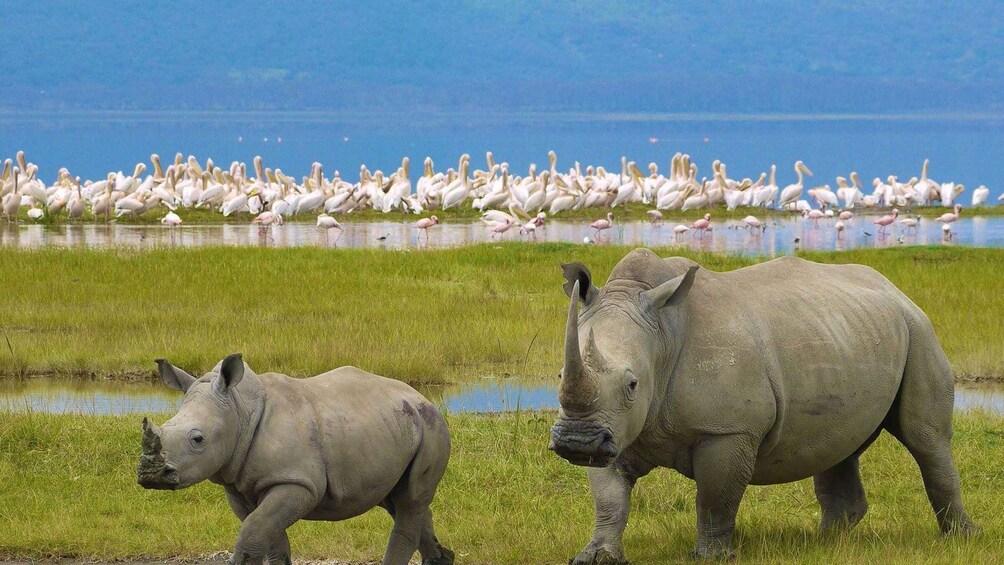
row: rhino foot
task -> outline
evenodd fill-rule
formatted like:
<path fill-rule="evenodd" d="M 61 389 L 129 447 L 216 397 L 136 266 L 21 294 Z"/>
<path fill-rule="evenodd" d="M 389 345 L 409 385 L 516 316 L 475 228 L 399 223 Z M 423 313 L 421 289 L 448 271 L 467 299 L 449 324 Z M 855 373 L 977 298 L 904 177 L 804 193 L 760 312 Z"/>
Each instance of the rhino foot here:
<path fill-rule="evenodd" d="M 942 533 L 947 536 L 953 536 L 966 537 L 980 534 L 982 532 L 982 528 L 967 518 L 948 527 L 948 529 Z"/>
<path fill-rule="evenodd" d="M 574 558 L 569 560 L 569 565 L 629 565 L 629 562 L 621 556 L 612 553 L 601 547 L 597 548 L 590 548 L 588 547 Z"/>
<path fill-rule="evenodd" d="M 426 558 L 422 559 L 422 565 L 453 565 L 455 556 L 454 552 L 440 545 L 438 547 L 440 555 L 438 557 Z"/>
<path fill-rule="evenodd" d="M 708 548 L 692 551 L 689 555 L 692 559 L 701 560 L 731 560 L 737 557 L 735 550 L 722 548 L 715 550 Z"/>

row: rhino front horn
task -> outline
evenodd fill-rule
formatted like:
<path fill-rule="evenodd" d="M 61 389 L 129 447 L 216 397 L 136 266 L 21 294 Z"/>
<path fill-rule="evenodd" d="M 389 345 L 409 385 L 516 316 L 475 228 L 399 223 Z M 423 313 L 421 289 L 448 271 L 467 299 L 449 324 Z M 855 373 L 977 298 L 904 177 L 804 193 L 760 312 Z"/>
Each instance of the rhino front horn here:
<path fill-rule="evenodd" d="M 596 397 L 594 385 L 584 365 L 579 345 L 578 330 L 578 320 L 579 282 L 575 281 L 570 294 L 570 301 L 566 326 L 564 353 L 564 364 L 562 378 L 559 387 L 559 401 L 563 408 L 570 410 L 581 411 L 588 410 Z"/>
<path fill-rule="evenodd" d="M 156 425 L 150 422 L 145 416 L 143 422 L 143 427 L 142 448 L 144 453 L 151 454 L 160 454 L 162 446 L 159 430 Z"/>

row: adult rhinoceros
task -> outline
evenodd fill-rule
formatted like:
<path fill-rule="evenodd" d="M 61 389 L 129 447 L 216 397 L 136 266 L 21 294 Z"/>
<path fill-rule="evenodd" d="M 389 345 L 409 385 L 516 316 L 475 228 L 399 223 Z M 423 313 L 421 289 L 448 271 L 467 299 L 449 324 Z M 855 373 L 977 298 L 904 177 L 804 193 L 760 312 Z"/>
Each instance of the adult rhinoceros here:
<path fill-rule="evenodd" d="M 943 533 L 976 531 L 962 507 L 959 477 L 951 455 L 953 380 L 950 366 L 925 314 L 881 274 L 865 266 L 823 265 L 790 256 L 730 272 L 711 272 L 684 258 L 661 259 L 647 249 L 634 250 L 616 266 L 603 289 L 593 285 L 589 271 L 579 263 L 563 265 L 570 299 L 559 398 L 561 409 L 551 433 L 551 450 L 574 464 L 586 466 L 595 504 L 595 527 L 592 539 L 572 563 L 624 563 L 621 537 L 627 521 L 631 491 L 635 481 L 657 467 L 670 467 L 697 482 L 697 557 L 730 556 L 736 512 L 747 485 L 784 483 L 814 477 L 816 495 L 822 509 L 822 529 L 855 525 L 868 509 L 858 470 L 858 456 L 886 429 L 906 446 L 920 467 L 928 496 Z"/>
<path fill-rule="evenodd" d="M 222 361 L 199 380 L 164 360 L 158 360 L 161 377 L 168 387 L 186 392 L 180 411 L 160 428 L 143 419 L 143 452 L 138 469 L 138 482 L 146 488 L 180 489 L 207 479 L 224 486 L 229 506 L 242 521 L 232 563 L 291 563 L 286 529 L 300 519 L 336 521 L 356 516 L 378 505 L 389 511 L 395 521 L 383 561 L 384 565 L 407 565 L 417 548 L 425 565 L 450 565 L 454 554 L 439 544 L 434 532 L 429 506 L 449 460 L 450 440 L 446 424 L 437 408 L 409 385 L 347 366 L 304 380 L 273 373 L 255 374 L 237 353 Z"/>

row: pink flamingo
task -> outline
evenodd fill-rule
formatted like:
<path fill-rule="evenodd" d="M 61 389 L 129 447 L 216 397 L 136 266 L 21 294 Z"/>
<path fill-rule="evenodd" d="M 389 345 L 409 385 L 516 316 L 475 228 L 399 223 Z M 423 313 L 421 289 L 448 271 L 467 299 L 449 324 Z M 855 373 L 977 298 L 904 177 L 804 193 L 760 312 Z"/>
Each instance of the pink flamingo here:
<path fill-rule="evenodd" d="M 954 207 L 954 213 L 946 213 L 936 219 L 936 221 L 941 222 L 947 225 L 948 224 L 956 221 L 959 219 L 962 206 L 961 204 L 956 204 Z"/>
<path fill-rule="evenodd" d="M 710 214 L 705 214 L 703 218 L 695 221 L 691 224 L 691 229 L 697 231 L 701 231 L 701 237 L 703 238 L 707 231 L 710 227 Z"/>
<path fill-rule="evenodd" d="M 543 212 L 539 212 L 537 216 L 528 221 L 520 230 L 521 235 L 531 234 L 534 240 L 536 240 L 536 231 L 544 226 L 546 222 L 546 214 Z"/>
<path fill-rule="evenodd" d="M 843 221 L 838 220 L 834 225 L 836 232 L 836 238 L 841 240 L 841 236 L 845 229 L 845 225 Z"/>
<path fill-rule="evenodd" d="M 515 224 L 511 218 L 507 218 L 502 222 L 494 223 L 489 227 L 489 231 L 493 232 L 492 239 L 495 239 L 496 234 L 499 238 Z"/>
<path fill-rule="evenodd" d="M 428 229 L 438 224 L 439 220 L 437 216 L 433 215 L 432 217 L 426 218 L 421 219 L 414 224 L 414 227 L 424 232 L 426 236 L 426 241 L 429 242 L 429 236 Z"/>
<path fill-rule="evenodd" d="M 749 215 L 743 219 L 743 221 L 749 229 L 760 229 L 761 231 L 765 231 L 765 226 L 759 219 L 751 215 Z"/>
<path fill-rule="evenodd" d="M 661 212 L 657 210 L 650 210 L 646 213 L 653 225 L 661 225 L 663 220 L 663 216 Z"/>
<path fill-rule="evenodd" d="M 333 217 L 327 214 L 322 214 L 318 216 L 316 224 L 318 228 L 324 229 L 326 234 L 326 240 L 328 240 L 330 234 L 330 230 L 334 229 L 338 230 L 338 235 L 335 240 L 336 244 L 343 232 L 343 229 L 340 223 Z"/>
<path fill-rule="evenodd" d="M 824 217 L 826 215 L 819 210 L 815 209 L 810 210 L 803 210 L 802 214 L 804 218 L 812 220 L 814 223 L 814 227 L 818 228 L 818 220 Z"/>
<path fill-rule="evenodd" d="M 896 219 L 899 213 L 898 209 L 892 209 L 890 214 L 881 217 L 873 221 L 873 225 L 874 224 L 879 226 L 878 233 L 888 233 L 883 231 L 886 227 L 892 224 Z"/>
<path fill-rule="evenodd" d="M 270 211 L 266 211 L 261 213 L 252 220 L 252 224 L 259 225 L 258 232 L 259 235 L 268 235 L 273 224 L 282 225 L 284 222 L 282 215 L 276 212 Z"/>
<path fill-rule="evenodd" d="M 845 210 L 843 210 L 839 212 L 839 219 L 844 221 L 848 221 L 852 219 L 854 214 L 850 212 Z"/>
<path fill-rule="evenodd" d="M 603 230 L 609 229 L 612 227 L 613 217 L 613 213 L 608 213 L 606 219 L 600 219 L 595 221 L 590 224 L 590 227 L 596 231 L 595 236 L 598 238 Z"/>

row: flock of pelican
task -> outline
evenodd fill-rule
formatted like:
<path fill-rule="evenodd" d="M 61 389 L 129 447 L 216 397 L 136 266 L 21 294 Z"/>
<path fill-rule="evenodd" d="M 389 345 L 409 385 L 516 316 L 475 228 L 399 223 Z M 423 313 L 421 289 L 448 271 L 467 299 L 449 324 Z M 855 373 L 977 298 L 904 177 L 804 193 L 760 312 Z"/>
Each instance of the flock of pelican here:
<path fill-rule="evenodd" d="M 714 161 L 710 175 L 698 178 L 698 168 L 689 155 L 678 153 L 672 157 L 668 176 L 651 162 L 644 173 L 636 163 L 622 156 L 619 173 L 577 163 L 565 172 L 559 171 L 555 152 L 548 152 L 550 167 L 539 171 L 532 163 L 524 176 L 514 173 L 506 162 L 498 163 L 490 151 L 486 155 L 486 168 L 472 171 L 470 155 L 461 155 L 457 167 L 436 172 L 432 159 L 426 157 L 422 174 L 412 183 L 408 158 L 390 175 L 361 166 L 357 183 L 343 179 L 337 170 L 328 178 L 321 163 L 314 163 L 308 175 L 298 180 L 279 169 L 266 168 L 261 157 L 254 157 L 251 172 L 243 161 L 220 167 L 209 158 L 203 163 L 179 153 L 166 168 L 157 154 L 150 155 L 151 169 L 139 162 L 131 173 L 109 172 L 104 178 L 83 181 L 62 167 L 51 185 L 40 180 L 37 167 L 20 150 L 14 159 L 5 160 L 0 180 L 3 216 L 15 222 L 24 208 L 32 220 L 64 215 L 69 219 L 82 219 L 87 211 L 96 219 L 142 215 L 162 210 L 164 225 L 181 225 L 183 209 L 208 209 L 227 217 L 245 214 L 265 230 L 291 216 L 316 213 L 319 228 L 342 229 L 334 216 L 367 209 L 418 214 L 461 207 L 478 208 L 487 229 L 495 236 L 514 228 L 531 235 L 549 218 L 570 210 L 593 208 L 606 210 L 637 203 L 651 208 L 648 213 L 653 222 L 661 222 L 662 211 L 749 207 L 796 211 L 815 222 L 840 210 L 841 218 L 855 208 L 892 208 L 892 212 L 874 223 L 895 221 L 900 207 L 942 205 L 958 211 L 957 201 L 966 187 L 953 182 L 938 183 L 928 176 L 929 162 L 925 160 L 920 175 L 903 182 L 895 176 L 873 179 L 871 192 L 865 190 L 856 172 L 836 179 L 836 191 L 828 184 L 806 188 L 806 178 L 813 174 L 801 160 L 793 165 L 797 181 L 782 188 L 776 183 L 776 165 L 755 180 L 729 178 L 725 162 Z M 972 192 L 972 206 L 986 204 L 990 191 L 982 185 Z M 591 223 L 597 235 L 612 226 L 613 218 L 609 211 L 606 218 Z M 709 229 L 709 215 L 689 226 L 676 226 L 676 231 Z M 420 219 L 414 226 L 425 232 L 440 221 L 435 215 Z M 743 221 L 751 228 L 762 228 L 763 224 L 752 215 Z"/>

